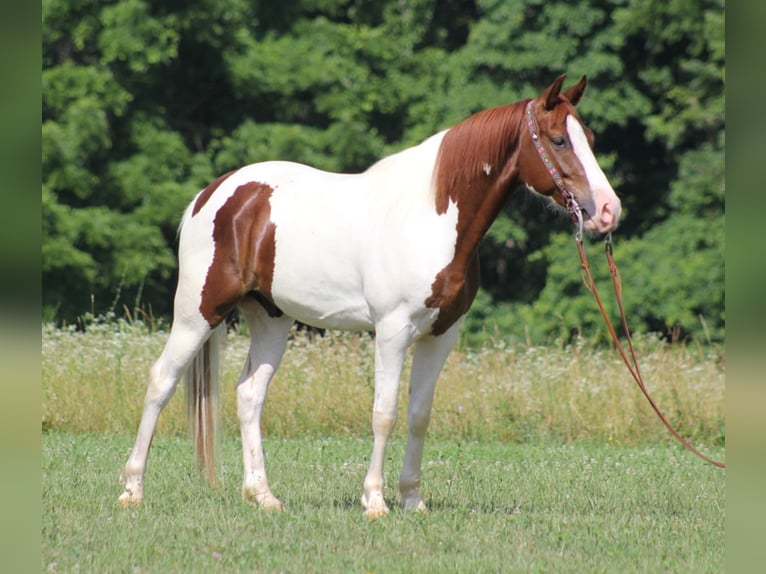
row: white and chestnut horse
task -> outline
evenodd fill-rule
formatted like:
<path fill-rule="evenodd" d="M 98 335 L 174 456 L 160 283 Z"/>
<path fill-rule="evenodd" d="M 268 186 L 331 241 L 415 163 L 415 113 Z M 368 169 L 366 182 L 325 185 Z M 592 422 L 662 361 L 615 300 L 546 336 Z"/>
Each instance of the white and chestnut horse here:
<path fill-rule="evenodd" d="M 123 505 L 139 504 L 144 496 L 143 479 L 155 424 L 185 372 L 191 420 L 196 429 L 197 461 L 214 482 L 213 444 L 218 344 L 229 312 L 239 306 L 247 321 L 251 338 L 249 353 L 236 388 L 244 464 L 243 496 L 266 509 L 284 508 L 270 490 L 265 470 L 260 421 L 268 386 L 279 365 L 291 327 L 296 320 L 319 328 L 375 331 L 375 386 L 372 418 L 373 450 L 363 486 L 362 502 L 369 517 L 386 515 L 383 468 L 386 445 L 397 418 L 397 397 L 405 353 L 414 344 L 407 417 L 408 437 L 399 490 L 405 510 L 426 510 L 420 490 L 421 460 L 437 377 L 457 337 L 459 321 L 474 300 L 479 282 L 478 246 L 511 191 L 522 185 L 562 206 L 577 202 L 586 231 L 606 234 L 617 227 L 622 206 L 593 155 L 591 131 L 584 126 L 575 109 L 585 89 L 586 78 L 562 93 L 563 75 L 536 98 L 482 111 L 410 148 L 379 161 L 362 174 L 333 174 L 295 163 L 274 161 L 252 164 L 223 175 L 198 194 L 183 214 L 179 242 L 179 273 L 171 331 L 164 350 L 152 369 L 136 441 L 122 474 L 125 489 L 119 500 Z"/>

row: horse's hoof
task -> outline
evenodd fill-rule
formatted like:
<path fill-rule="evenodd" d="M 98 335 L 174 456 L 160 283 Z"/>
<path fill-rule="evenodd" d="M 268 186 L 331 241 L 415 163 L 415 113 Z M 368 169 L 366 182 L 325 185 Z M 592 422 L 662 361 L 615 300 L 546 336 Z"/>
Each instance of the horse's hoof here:
<path fill-rule="evenodd" d="M 280 512 L 285 510 L 284 504 L 270 492 L 265 492 L 256 494 L 247 488 L 243 490 L 243 498 L 248 501 L 257 504 L 262 509 L 268 512 Z"/>
<path fill-rule="evenodd" d="M 127 490 L 122 493 L 118 499 L 118 503 L 125 508 L 136 506 L 140 506 L 142 502 L 142 497 L 137 496 Z"/>
<path fill-rule="evenodd" d="M 272 496 L 270 496 L 267 500 L 261 501 L 257 501 L 261 509 L 267 512 L 281 512 L 285 511 L 285 507 L 283 503 L 279 500 Z"/>
<path fill-rule="evenodd" d="M 424 514 L 428 513 L 428 509 L 424 502 L 420 496 L 411 499 L 405 500 L 404 505 L 404 510 L 407 512 L 415 512 Z"/>
<path fill-rule="evenodd" d="M 371 520 L 381 518 L 389 514 L 389 510 L 385 503 L 381 494 L 375 493 L 371 499 L 365 494 L 362 495 L 361 502 L 365 509 L 365 517 Z"/>
<path fill-rule="evenodd" d="M 368 520 L 376 520 L 384 517 L 389 514 L 389 509 L 385 507 L 381 508 L 367 509 L 364 514 Z"/>

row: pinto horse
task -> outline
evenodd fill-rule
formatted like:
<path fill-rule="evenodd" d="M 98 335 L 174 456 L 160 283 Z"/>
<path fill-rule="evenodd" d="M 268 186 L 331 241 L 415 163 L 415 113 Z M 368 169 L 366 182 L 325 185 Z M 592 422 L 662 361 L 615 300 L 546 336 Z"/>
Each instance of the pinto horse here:
<path fill-rule="evenodd" d="M 414 344 L 407 418 L 408 429 L 406 453 L 398 484 L 404 510 L 426 511 L 420 490 L 422 453 L 437 378 L 457 336 L 459 322 L 473 301 L 479 285 L 478 245 L 513 189 L 523 186 L 563 207 L 575 201 L 587 232 L 606 233 L 617 228 L 622 205 L 593 155 L 593 135 L 574 110 L 585 90 L 586 78 L 562 92 L 563 74 L 534 99 L 484 110 L 410 148 L 383 159 L 361 174 L 334 174 L 291 162 L 274 161 L 252 164 L 223 175 L 198 194 L 183 214 L 179 238 L 179 273 L 171 331 L 164 350 L 152 368 L 136 441 L 122 474 L 125 489 L 118 501 L 124 505 L 140 504 L 144 496 L 143 479 L 152 438 L 159 415 L 185 373 L 190 417 L 196 436 L 197 463 L 215 484 L 214 451 L 217 351 L 228 313 L 239 306 L 248 324 L 252 342 L 236 390 L 244 463 L 243 497 L 266 509 L 284 508 L 269 488 L 265 469 L 260 421 L 267 390 L 284 352 L 290 330 L 295 320 L 324 329 L 375 330 L 373 450 L 363 486 L 362 503 L 369 518 L 388 514 L 384 493 L 384 451 L 397 418 L 397 397 L 406 350 Z"/>

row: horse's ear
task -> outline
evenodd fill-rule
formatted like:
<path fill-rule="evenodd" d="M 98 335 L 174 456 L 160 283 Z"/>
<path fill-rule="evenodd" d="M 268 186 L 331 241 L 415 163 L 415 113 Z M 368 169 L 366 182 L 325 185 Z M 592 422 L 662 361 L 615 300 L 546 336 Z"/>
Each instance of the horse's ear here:
<path fill-rule="evenodd" d="M 547 88 L 543 92 L 540 97 L 546 110 L 551 110 L 556 105 L 563 82 L 566 77 L 566 74 L 562 74 Z"/>
<path fill-rule="evenodd" d="M 566 90 L 563 95 L 570 101 L 572 105 L 576 105 L 581 99 L 586 87 L 587 83 L 586 77 L 587 76 L 583 75 L 579 82 L 575 85 Z"/>

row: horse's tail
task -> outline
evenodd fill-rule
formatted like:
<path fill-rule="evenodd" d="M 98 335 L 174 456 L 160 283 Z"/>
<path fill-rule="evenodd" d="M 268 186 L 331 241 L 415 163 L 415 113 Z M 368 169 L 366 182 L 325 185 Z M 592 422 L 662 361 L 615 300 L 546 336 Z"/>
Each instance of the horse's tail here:
<path fill-rule="evenodd" d="M 195 446 L 197 466 L 202 474 L 206 474 L 211 484 L 217 485 L 215 462 L 218 445 L 218 387 L 220 356 L 222 344 L 226 336 L 226 324 L 224 320 L 211 334 L 205 342 L 188 368 L 185 379 L 186 391 L 186 411 L 190 434 Z"/>

